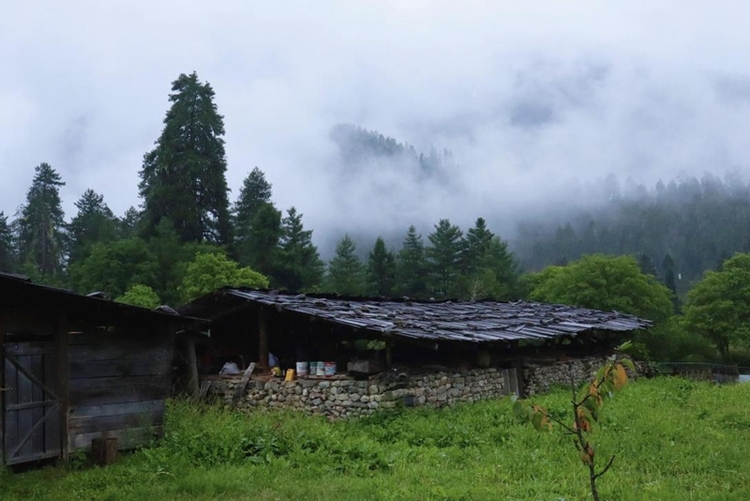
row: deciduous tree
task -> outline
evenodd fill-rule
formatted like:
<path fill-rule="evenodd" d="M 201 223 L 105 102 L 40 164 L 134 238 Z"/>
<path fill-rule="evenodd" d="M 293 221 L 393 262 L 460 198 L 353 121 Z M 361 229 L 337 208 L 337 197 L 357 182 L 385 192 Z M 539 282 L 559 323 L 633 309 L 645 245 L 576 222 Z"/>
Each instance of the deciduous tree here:
<path fill-rule="evenodd" d="M 269 282 L 266 277 L 248 267 L 241 267 L 235 262 L 220 254 L 207 254 L 199 253 L 188 266 L 186 275 L 180 290 L 183 301 L 187 302 L 200 296 L 224 287 L 240 287 L 263 288 L 268 287 Z"/>
<path fill-rule="evenodd" d="M 630 256 L 619 256 L 591 255 L 562 267 L 553 268 L 554 272 L 543 275 L 530 294 L 532 299 L 545 302 L 560 303 L 608 311 L 615 310 L 620 312 L 634 314 L 655 321 L 663 321 L 673 314 L 670 291 L 653 277 L 642 273 L 635 259 Z"/>
<path fill-rule="evenodd" d="M 688 293 L 688 302 L 685 308 L 684 315 L 686 326 L 693 332 L 703 335 L 712 341 L 721 355 L 726 358 L 732 345 L 750 343 L 750 254 L 739 253 L 724 262 L 721 271 L 707 271 L 702 280 Z"/>

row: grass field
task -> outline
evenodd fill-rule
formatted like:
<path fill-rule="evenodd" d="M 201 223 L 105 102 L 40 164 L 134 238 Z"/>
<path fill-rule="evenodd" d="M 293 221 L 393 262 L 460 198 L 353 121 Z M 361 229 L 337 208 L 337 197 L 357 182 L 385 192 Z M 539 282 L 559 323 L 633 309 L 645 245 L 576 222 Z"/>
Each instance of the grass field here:
<path fill-rule="evenodd" d="M 371 418 L 331 424 L 322 419 L 283 414 L 242 415 L 209 407 L 198 409 L 177 401 L 169 407 L 166 439 L 153 447 L 126 456 L 109 468 L 69 467 L 53 467 L 22 473 L 0 472 L 0 500 L 75 500 L 94 499 L 129 500 L 215 499 L 230 500 L 503 500 L 587 500 L 587 473 L 569 439 L 557 431 L 540 433 L 513 416 L 509 399 L 464 405 L 445 410 L 405 409 Z M 663 378 L 632 383 L 606 404 L 603 421 L 595 433 L 599 460 L 618 455 L 612 468 L 600 481 L 600 495 L 607 500 L 649 499 L 658 500 L 750 500 L 750 384 L 720 387 L 677 379 Z M 569 392 L 560 390 L 536 400 L 553 409 L 565 410 Z"/>

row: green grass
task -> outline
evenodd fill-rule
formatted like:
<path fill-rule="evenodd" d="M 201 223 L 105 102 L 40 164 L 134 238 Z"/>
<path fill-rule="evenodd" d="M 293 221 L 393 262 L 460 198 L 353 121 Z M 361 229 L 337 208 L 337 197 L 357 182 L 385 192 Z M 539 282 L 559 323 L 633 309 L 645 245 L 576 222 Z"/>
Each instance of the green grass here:
<path fill-rule="evenodd" d="M 0 472 L 0 500 L 81 500 L 92 499 L 131 500 L 211 499 L 234 500 L 496 500 L 587 500 L 587 473 L 569 439 L 557 431 L 540 433 L 513 417 L 508 399 L 464 405 L 444 410 L 406 409 L 370 418 L 330 424 L 322 419 L 287 414 L 261 413 L 249 416 L 209 407 L 197 408 L 175 401 L 168 411 L 167 436 L 156 446 L 123 457 L 116 465 L 106 468 L 48 468 L 22 473 Z M 613 453 L 618 454 L 612 469 L 599 481 L 600 493 L 606 500 L 750 500 L 750 385 L 718 387 L 676 379 L 661 378 L 634 382 L 605 404 L 604 418 L 594 435 L 601 464 Z M 552 409 L 566 410 L 568 392 L 557 391 L 536 400 Z"/>

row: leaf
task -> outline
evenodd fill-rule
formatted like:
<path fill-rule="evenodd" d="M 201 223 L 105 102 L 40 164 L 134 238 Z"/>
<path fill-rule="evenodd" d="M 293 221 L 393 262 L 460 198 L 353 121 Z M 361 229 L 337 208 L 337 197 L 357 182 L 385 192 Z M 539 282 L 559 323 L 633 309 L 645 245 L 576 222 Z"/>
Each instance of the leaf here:
<path fill-rule="evenodd" d="M 617 364 L 616 366 L 614 379 L 613 384 L 615 390 L 619 390 L 627 384 L 628 377 L 624 367 L 622 364 Z"/>
<path fill-rule="evenodd" d="M 623 358 L 620 362 L 624 365 L 630 370 L 635 373 L 637 371 L 636 367 L 634 363 L 631 359 L 627 358 Z"/>

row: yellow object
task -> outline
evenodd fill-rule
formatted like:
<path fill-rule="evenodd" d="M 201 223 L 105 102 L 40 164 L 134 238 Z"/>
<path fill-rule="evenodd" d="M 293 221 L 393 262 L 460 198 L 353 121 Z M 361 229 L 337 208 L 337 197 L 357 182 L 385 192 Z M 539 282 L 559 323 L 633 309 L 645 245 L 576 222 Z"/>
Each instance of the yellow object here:
<path fill-rule="evenodd" d="M 274 376 L 278 377 L 282 375 L 281 370 L 279 367 L 272 367 L 271 370 L 271 374 Z"/>
<path fill-rule="evenodd" d="M 293 381 L 295 378 L 295 370 L 293 369 L 288 369 L 286 372 L 285 382 L 286 381 Z"/>

